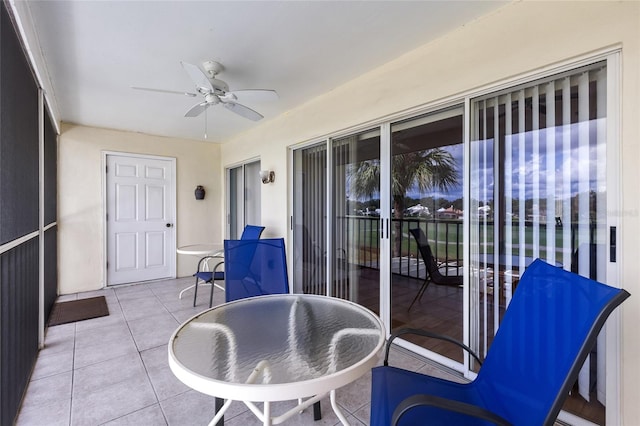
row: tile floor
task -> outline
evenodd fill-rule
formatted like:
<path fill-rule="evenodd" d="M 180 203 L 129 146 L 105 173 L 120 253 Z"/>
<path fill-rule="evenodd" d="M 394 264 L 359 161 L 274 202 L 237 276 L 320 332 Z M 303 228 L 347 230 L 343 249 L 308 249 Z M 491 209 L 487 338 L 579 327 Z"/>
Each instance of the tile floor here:
<path fill-rule="evenodd" d="M 60 301 L 104 295 L 108 301 L 110 316 L 51 327 L 46 331 L 45 346 L 40 352 L 17 421 L 17 426 L 46 425 L 206 425 L 214 415 L 213 398 L 193 390 L 176 379 L 169 368 L 167 358 L 167 343 L 174 330 L 184 321 L 208 307 L 209 290 L 199 291 L 197 308 L 192 307 L 193 293 L 188 291 L 182 300 L 178 300 L 178 292 L 194 282 L 191 277 L 125 286 L 59 297 Z M 371 375 L 367 374 L 356 382 L 337 390 L 337 400 L 352 426 L 360 426 L 369 424 L 370 390 Z M 454 374 L 438 369 L 436 365 L 420 359 L 401 349 L 392 352 L 393 365 L 444 377 L 455 378 Z M 327 397 L 322 402 L 322 420 L 314 422 L 311 408 L 289 420 L 284 424 L 321 426 L 339 424 Z M 261 424 L 242 402 L 234 402 L 225 416 L 225 424 L 231 426 L 248 426 Z M 292 401 L 273 404 L 272 413 L 279 414 L 292 405 Z M 224 294 L 220 291 L 215 291 L 214 304 L 223 302 Z"/>

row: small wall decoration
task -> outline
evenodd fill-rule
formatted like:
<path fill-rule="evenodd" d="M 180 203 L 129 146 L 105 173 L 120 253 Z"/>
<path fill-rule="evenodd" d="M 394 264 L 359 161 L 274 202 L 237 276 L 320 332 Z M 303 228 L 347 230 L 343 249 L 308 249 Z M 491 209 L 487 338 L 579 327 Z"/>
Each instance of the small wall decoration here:
<path fill-rule="evenodd" d="M 203 200 L 205 197 L 205 191 L 203 187 L 204 186 L 198 185 L 195 190 L 195 196 L 196 200 Z"/>

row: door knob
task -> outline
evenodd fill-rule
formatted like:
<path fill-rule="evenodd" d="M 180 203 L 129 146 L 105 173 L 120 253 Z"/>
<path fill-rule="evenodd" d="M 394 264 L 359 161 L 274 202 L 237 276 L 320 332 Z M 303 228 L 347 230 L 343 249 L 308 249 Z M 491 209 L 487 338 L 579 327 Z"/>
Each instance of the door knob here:
<path fill-rule="evenodd" d="M 169 228 L 173 227 L 173 224 L 172 223 L 168 223 L 167 222 L 166 227 Z"/>

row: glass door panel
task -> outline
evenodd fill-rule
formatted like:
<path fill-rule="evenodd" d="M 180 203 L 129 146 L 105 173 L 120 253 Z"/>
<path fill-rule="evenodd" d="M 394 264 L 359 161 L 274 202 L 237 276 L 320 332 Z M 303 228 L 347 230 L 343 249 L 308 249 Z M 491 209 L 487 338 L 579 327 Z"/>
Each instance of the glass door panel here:
<path fill-rule="evenodd" d="M 331 141 L 333 166 L 331 171 L 332 189 L 331 193 L 332 205 L 332 220 L 330 246 L 328 252 L 330 256 L 329 285 L 328 294 L 361 304 L 376 313 L 380 313 L 379 233 L 380 213 L 380 129 L 375 129 Z"/>
<path fill-rule="evenodd" d="M 421 328 L 447 335 L 462 341 L 463 337 L 463 169 L 463 107 L 456 107 L 391 125 L 391 274 L 391 331 L 401 327 Z M 457 362 L 463 362 L 462 353 L 456 346 L 426 338 L 408 337 L 409 341 Z M 435 262 L 435 268 L 447 278 L 439 281 L 429 272 L 423 258 L 416 239 L 411 233 L 411 229 L 419 229 L 424 235 Z"/>
<path fill-rule="evenodd" d="M 327 142 L 295 150 L 293 156 L 294 182 L 293 240 L 293 282 L 294 292 L 327 295 L 326 261 L 327 209 Z"/>
<path fill-rule="evenodd" d="M 243 198 L 239 198 L 239 194 L 243 194 L 243 184 L 244 178 L 242 172 L 242 167 L 236 167 L 228 170 L 228 181 L 229 195 L 227 217 L 227 222 L 228 230 L 227 234 L 230 239 L 238 239 L 241 234 L 244 225 L 242 220 L 244 207 Z"/>
<path fill-rule="evenodd" d="M 558 266 L 605 282 L 607 262 L 605 251 L 607 219 L 606 144 L 606 64 L 600 63 L 583 69 L 474 100 L 471 105 L 471 224 L 470 247 L 471 346 L 485 356 L 505 310 L 517 288 L 518 279 L 533 259 L 540 258 Z M 564 408 L 595 423 L 604 423 L 604 347 L 602 338 L 590 356 Z"/>
<path fill-rule="evenodd" d="M 260 167 L 260 161 L 255 161 L 235 167 L 227 169 L 228 197 L 227 225 L 228 227 L 227 234 L 229 239 L 238 239 L 242 233 L 246 224 L 256 225 L 260 225 L 261 221 L 261 193 L 259 173 Z"/>
<path fill-rule="evenodd" d="M 244 164 L 244 225 L 250 224 L 253 225 L 261 225 L 261 187 L 262 183 L 259 177 L 260 165 L 260 161 Z"/>

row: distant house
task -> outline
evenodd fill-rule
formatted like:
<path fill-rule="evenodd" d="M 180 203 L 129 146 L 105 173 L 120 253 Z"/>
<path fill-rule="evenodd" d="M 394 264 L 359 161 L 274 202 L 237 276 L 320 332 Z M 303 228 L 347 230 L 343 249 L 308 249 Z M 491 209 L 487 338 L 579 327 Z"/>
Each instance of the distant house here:
<path fill-rule="evenodd" d="M 463 217 L 463 211 L 461 210 L 456 209 L 452 204 L 449 208 L 441 208 L 437 210 L 437 217 L 443 219 L 462 219 Z"/>
<path fill-rule="evenodd" d="M 420 216 L 424 217 L 432 215 L 428 207 L 423 206 L 419 203 L 417 204 L 406 209 L 406 214 L 410 216 Z"/>

